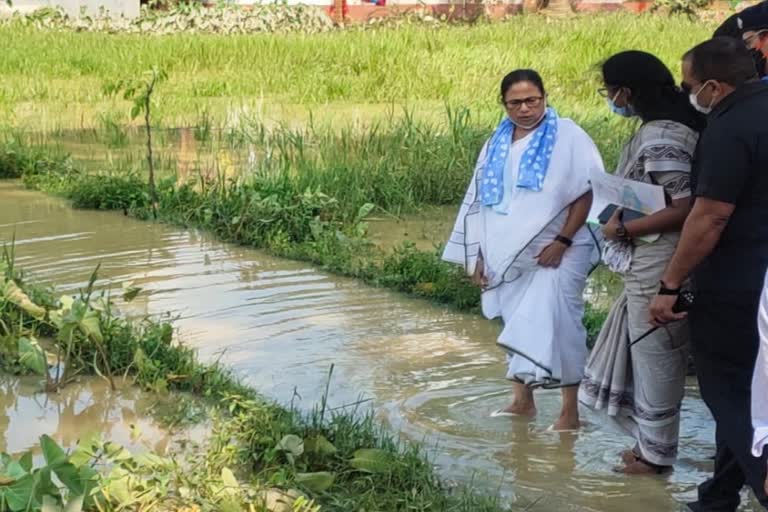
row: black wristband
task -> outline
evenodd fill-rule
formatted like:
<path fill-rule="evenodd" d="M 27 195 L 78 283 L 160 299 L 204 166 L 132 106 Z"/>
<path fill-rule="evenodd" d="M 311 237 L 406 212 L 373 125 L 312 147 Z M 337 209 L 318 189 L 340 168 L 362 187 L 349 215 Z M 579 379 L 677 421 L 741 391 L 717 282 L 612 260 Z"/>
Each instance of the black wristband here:
<path fill-rule="evenodd" d="M 573 243 L 571 239 L 561 235 L 557 235 L 555 238 L 555 241 L 559 242 L 567 246 L 567 247 L 571 247 Z"/>
<path fill-rule="evenodd" d="M 662 280 L 660 283 L 660 288 L 658 294 L 660 295 L 675 296 L 679 296 L 681 292 L 681 288 L 673 289 L 666 287 L 665 283 Z"/>

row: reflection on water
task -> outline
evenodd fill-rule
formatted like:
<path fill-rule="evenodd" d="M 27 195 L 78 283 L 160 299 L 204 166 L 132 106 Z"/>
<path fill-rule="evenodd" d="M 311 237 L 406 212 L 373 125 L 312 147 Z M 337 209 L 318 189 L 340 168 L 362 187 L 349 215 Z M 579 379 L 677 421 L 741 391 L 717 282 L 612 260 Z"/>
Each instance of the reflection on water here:
<path fill-rule="evenodd" d="M 60 202 L 7 184 L 0 186 L 1 238 L 9 241 L 15 229 L 20 267 L 30 270 L 35 277 L 71 290 L 84 286 L 96 263 L 102 262 L 102 284 L 109 279 L 117 286 L 130 279 L 146 290 L 129 308 L 133 314 L 177 314 L 183 337 L 208 360 L 219 356 L 247 381 L 278 401 L 288 402 L 298 393 L 297 404 L 308 409 L 321 397 L 330 364 L 336 364 L 331 390 L 331 408 L 371 397 L 380 417 L 406 438 L 425 442 L 433 449 L 433 457 L 447 478 L 507 494 L 514 492 L 530 502 L 540 500 L 530 510 L 564 510 L 640 512 L 677 510 L 677 503 L 694 497 L 696 484 L 705 479 L 713 452 L 714 429 L 710 416 L 691 382 L 683 411 L 683 440 L 680 467 L 668 477 L 624 478 L 610 472 L 627 440 L 601 424 L 599 417 L 585 416 L 589 426 L 579 435 L 546 432 L 559 410 L 558 391 L 538 392 L 540 414 L 532 423 L 488 416 L 509 399 L 509 385 L 503 378 L 503 356 L 494 346 L 497 326 L 478 317 L 452 312 L 352 281 L 329 276 L 299 263 L 276 260 L 257 251 L 221 243 L 204 234 L 136 221 L 111 213 L 73 211 Z"/>
<path fill-rule="evenodd" d="M 172 434 L 152 418 L 168 407 L 167 400 L 145 393 L 128 384 L 113 392 L 103 379 L 86 379 L 66 387 L 58 393 L 41 393 L 41 385 L 36 378 L 22 378 L 0 375 L 0 452 L 17 454 L 39 446 L 39 437 L 46 434 L 52 437 L 65 448 L 74 447 L 80 439 L 99 433 L 102 438 L 119 444 L 135 452 L 151 450 L 162 455 L 178 440 L 188 439 L 200 442 L 204 440 L 206 429 L 204 424 Z"/>

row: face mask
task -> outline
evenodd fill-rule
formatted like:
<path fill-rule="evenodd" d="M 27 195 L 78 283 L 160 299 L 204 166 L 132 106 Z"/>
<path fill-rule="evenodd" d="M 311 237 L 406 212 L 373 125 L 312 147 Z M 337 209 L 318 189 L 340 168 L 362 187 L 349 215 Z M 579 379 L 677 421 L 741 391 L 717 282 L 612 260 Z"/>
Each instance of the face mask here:
<path fill-rule="evenodd" d="M 612 112 L 620 116 L 629 118 L 634 117 L 636 113 L 633 107 L 628 103 L 623 107 L 620 107 L 616 105 L 615 101 L 621 91 L 617 91 L 613 98 L 606 98 L 610 109 Z"/>
<path fill-rule="evenodd" d="M 754 63 L 758 73 L 761 78 L 766 76 L 766 64 L 768 60 L 764 54 L 761 50 L 756 48 L 749 49 L 749 51 Z"/>
<path fill-rule="evenodd" d="M 524 125 L 513 120 L 514 121 L 512 121 L 514 125 L 525 130 L 529 130 L 537 126 L 542 120 L 546 115 L 546 109 L 545 109 L 537 120 L 527 125 Z"/>
<path fill-rule="evenodd" d="M 707 85 L 710 82 L 708 81 L 702 85 L 696 93 L 691 92 L 689 96 L 689 100 L 694 109 L 705 115 L 710 113 L 712 110 L 712 103 L 714 99 L 711 101 L 709 106 L 705 107 L 698 103 L 698 96 L 701 92 Z"/>

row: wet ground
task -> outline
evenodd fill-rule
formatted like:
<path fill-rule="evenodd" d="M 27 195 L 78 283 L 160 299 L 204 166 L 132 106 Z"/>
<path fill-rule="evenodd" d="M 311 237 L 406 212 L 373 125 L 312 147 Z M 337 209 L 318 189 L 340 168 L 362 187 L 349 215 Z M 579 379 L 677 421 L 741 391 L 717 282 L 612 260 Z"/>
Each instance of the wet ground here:
<path fill-rule="evenodd" d="M 497 326 L 478 317 L 446 310 L 427 303 L 326 274 L 304 264 L 276 259 L 258 251 L 224 244 L 203 233 L 138 221 L 113 213 L 74 211 L 61 201 L 5 183 L 0 185 L 0 238 L 8 242 L 15 232 L 19 265 L 37 278 L 72 292 L 84 286 L 97 263 L 102 263 L 102 285 L 133 281 L 145 291 L 124 309 L 131 314 L 175 314 L 183 340 L 196 347 L 206 361 L 218 357 L 263 393 L 279 401 L 310 408 L 321 398 L 331 364 L 336 365 L 331 384 L 330 406 L 335 408 L 367 398 L 384 421 L 406 438 L 425 442 L 445 478 L 518 497 L 535 511 L 569 510 L 637 512 L 679 510 L 679 503 L 695 497 L 695 487 L 709 472 L 714 438 L 713 423 L 691 380 L 683 410 L 681 461 L 675 473 L 663 477 L 626 478 L 611 473 L 619 452 L 628 446 L 628 440 L 605 425 L 600 417 L 586 414 L 587 425 L 580 434 L 557 434 L 545 431 L 558 413 L 559 399 L 557 391 L 538 391 L 539 416 L 533 421 L 489 417 L 490 412 L 508 403 L 510 386 L 504 379 L 504 357 L 494 345 Z M 14 426 L 6 427 L 6 444 L 12 442 Z M 34 408 L 22 417 L 35 418 Z"/>

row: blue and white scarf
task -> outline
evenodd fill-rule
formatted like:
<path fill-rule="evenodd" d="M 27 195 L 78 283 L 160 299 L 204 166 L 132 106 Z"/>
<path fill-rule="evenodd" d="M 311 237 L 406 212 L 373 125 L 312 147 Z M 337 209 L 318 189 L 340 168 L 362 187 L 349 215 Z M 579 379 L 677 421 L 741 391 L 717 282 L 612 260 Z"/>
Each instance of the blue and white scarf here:
<path fill-rule="evenodd" d="M 545 179 L 556 140 L 558 123 L 558 116 L 554 109 L 547 108 L 543 121 L 535 131 L 521 158 L 517 183 L 517 187 L 535 191 L 541 191 Z M 490 141 L 480 183 L 480 196 L 482 203 L 486 206 L 495 206 L 502 202 L 504 194 L 504 171 L 508 155 L 511 148 L 515 125 L 509 118 L 505 117 L 496 130 Z"/>

